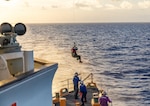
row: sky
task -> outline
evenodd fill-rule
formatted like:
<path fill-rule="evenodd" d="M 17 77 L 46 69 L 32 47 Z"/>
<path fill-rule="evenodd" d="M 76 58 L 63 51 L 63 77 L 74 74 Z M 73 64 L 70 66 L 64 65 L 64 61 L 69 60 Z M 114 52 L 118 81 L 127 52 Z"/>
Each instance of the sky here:
<path fill-rule="evenodd" d="M 28 23 L 88 23 L 92 22 L 96 23 L 115 22 L 150 22 L 150 0 L 0 0 L 0 23 L 6 22 L 15 23 L 19 22 Z"/>

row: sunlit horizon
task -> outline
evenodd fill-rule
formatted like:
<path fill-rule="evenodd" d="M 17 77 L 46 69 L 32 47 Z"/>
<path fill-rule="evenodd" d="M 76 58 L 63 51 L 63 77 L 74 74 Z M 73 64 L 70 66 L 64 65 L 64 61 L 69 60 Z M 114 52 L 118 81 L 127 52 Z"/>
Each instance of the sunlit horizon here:
<path fill-rule="evenodd" d="M 6 22 L 15 23 L 19 22 L 30 23 L 113 23 L 120 22 L 118 23 L 125 22 L 131 22 L 129 23 L 136 22 L 150 22 L 150 0 L 91 0 L 60 0 L 43 0 L 32 0 L 1 0 L 0 3 L 0 15 L 1 19 L 0 21 L 1 23 Z"/>

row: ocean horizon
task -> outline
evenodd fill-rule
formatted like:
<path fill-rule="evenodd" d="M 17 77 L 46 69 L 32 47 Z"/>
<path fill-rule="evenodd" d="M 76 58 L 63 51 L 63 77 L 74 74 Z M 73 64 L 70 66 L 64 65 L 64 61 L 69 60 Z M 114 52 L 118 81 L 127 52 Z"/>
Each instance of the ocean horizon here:
<path fill-rule="evenodd" d="M 58 82 L 65 79 L 74 77 L 74 72 L 78 72 L 82 74 L 89 73 L 93 73 L 96 82 L 99 88 L 102 88 L 106 90 L 113 103 L 114 106 L 150 106 L 150 23 L 122 23 L 117 23 L 53 23 L 27 24 L 27 33 L 23 36 L 17 37 L 17 40 L 22 44 L 22 49 L 27 50 L 34 50 L 34 57 L 44 59 L 48 61 L 58 63 L 58 69 L 54 77 L 53 85 L 53 89 L 56 88 Z M 76 59 L 72 58 L 71 53 L 71 49 L 75 41 L 78 48 L 78 54 L 81 56 L 83 63 L 79 63 Z"/>

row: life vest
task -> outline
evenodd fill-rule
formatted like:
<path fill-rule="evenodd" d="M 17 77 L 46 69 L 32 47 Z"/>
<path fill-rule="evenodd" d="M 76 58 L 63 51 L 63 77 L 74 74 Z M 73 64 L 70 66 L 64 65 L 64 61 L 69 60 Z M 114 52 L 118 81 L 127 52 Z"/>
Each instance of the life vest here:
<path fill-rule="evenodd" d="M 72 56 L 75 57 L 77 55 L 76 50 L 78 50 L 78 48 L 77 47 L 73 47 L 71 50 Z"/>

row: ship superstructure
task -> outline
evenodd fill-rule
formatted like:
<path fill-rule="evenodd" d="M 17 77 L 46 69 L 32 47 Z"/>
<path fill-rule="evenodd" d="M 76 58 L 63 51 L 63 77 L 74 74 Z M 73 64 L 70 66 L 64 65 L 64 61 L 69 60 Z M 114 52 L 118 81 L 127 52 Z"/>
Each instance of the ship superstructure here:
<path fill-rule="evenodd" d="M 52 104 L 52 83 L 54 75 L 58 67 L 58 63 L 50 63 L 38 60 L 34 61 L 34 56 L 33 51 L 22 51 L 21 48 L 20 44 L 17 42 L 16 37 L 19 36 L 24 35 L 26 32 L 26 26 L 22 23 L 18 23 L 13 27 L 11 24 L 7 23 L 2 23 L 0 27 L 0 31 L 1 35 L 0 36 L 0 106 L 51 106 Z"/>

